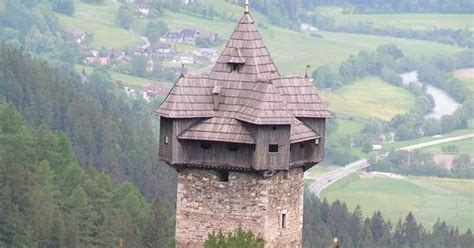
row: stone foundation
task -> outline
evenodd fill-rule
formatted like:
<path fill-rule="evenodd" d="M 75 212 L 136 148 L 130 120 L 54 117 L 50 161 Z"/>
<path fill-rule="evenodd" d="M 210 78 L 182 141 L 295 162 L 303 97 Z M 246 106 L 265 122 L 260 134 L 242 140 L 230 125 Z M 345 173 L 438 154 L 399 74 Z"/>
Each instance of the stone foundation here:
<path fill-rule="evenodd" d="M 261 234 L 266 243 L 265 247 L 302 247 L 303 195 L 303 168 L 296 168 L 286 172 L 279 172 L 268 178 L 264 178 L 258 173 L 229 172 L 228 182 L 223 181 L 217 171 L 200 169 L 185 169 L 179 172 L 176 221 L 176 243 L 178 248 L 185 247 L 202 247 L 203 242 L 207 239 L 209 233 L 221 231 L 226 232 L 234 231 L 240 226 L 246 230 L 250 230 L 257 234 Z"/>

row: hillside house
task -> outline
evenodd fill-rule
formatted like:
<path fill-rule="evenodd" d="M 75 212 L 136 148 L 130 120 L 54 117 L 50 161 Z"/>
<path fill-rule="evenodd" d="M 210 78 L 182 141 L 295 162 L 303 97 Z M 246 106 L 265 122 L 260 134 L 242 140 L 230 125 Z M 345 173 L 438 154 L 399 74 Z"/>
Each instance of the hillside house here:
<path fill-rule="evenodd" d="M 159 57 L 170 57 L 171 55 L 171 45 L 167 43 L 160 43 L 156 45 L 156 53 L 157 53 Z"/>
<path fill-rule="evenodd" d="M 188 28 L 184 28 L 186 29 L 182 29 L 178 32 L 167 32 L 159 39 L 163 42 L 184 43 L 186 43 L 194 45 L 196 41 L 196 39 L 200 34 L 198 30 L 196 29 Z"/>
<path fill-rule="evenodd" d="M 151 11 L 151 5 L 149 4 L 140 4 L 138 7 L 137 11 L 137 15 L 141 18 L 143 18 L 149 15 Z"/>
<path fill-rule="evenodd" d="M 130 97 L 135 98 L 137 97 L 137 93 L 135 89 L 127 86 L 125 87 L 124 87 L 126 94 Z"/>
<path fill-rule="evenodd" d="M 201 32 L 199 36 L 202 40 L 203 39 L 207 40 L 212 43 L 216 41 L 218 36 L 216 33 L 212 32 L 204 31 L 205 32 Z"/>
<path fill-rule="evenodd" d="M 159 83 L 148 83 L 150 84 L 146 84 L 143 88 L 144 92 L 143 93 L 143 98 L 147 101 L 152 101 L 150 100 L 158 96 L 165 96 L 168 94 L 169 90 L 163 84 Z"/>
<path fill-rule="evenodd" d="M 182 42 L 181 39 L 180 32 L 166 32 L 160 39 L 161 41 L 166 42 L 170 42 L 177 43 Z"/>
<path fill-rule="evenodd" d="M 210 48 L 204 48 L 200 50 L 200 52 L 203 56 L 207 57 L 210 61 L 214 63 L 216 62 L 218 58 L 218 54 L 216 49 Z"/>
<path fill-rule="evenodd" d="M 192 64 L 196 63 L 197 59 L 197 58 L 195 55 L 191 54 L 181 54 L 174 56 L 171 62 L 175 64 Z"/>
<path fill-rule="evenodd" d="M 181 38 L 183 43 L 195 44 L 196 38 L 199 37 L 200 34 L 198 30 L 197 29 L 187 28 L 186 29 L 182 29 L 180 32 Z"/>
<path fill-rule="evenodd" d="M 182 3 L 185 5 L 190 5 L 196 3 L 196 0 L 182 0 Z"/>
<path fill-rule="evenodd" d="M 89 35 L 87 31 L 79 29 L 74 29 L 67 31 L 67 32 L 69 36 L 70 36 L 72 40 L 81 45 L 88 36 Z"/>

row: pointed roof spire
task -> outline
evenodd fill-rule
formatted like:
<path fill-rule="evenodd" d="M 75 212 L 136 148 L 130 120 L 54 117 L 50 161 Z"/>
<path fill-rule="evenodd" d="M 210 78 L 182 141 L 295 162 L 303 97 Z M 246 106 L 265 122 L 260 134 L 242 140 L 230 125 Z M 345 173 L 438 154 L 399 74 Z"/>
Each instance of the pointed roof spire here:
<path fill-rule="evenodd" d="M 269 80 L 280 77 L 278 70 L 272 59 L 268 50 L 265 45 L 254 21 L 250 14 L 244 14 L 238 24 L 218 59 L 209 76 L 210 78 L 225 81 L 250 82 L 257 82 L 258 79 Z M 232 64 L 239 64 L 238 73 L 232 73 Z"/>
<path fill-rule="evenodd" d="M 245 10 L 244 9 L 244 14 L 249 14 L 249 0 L 245 0 L 244 8 Z"/>

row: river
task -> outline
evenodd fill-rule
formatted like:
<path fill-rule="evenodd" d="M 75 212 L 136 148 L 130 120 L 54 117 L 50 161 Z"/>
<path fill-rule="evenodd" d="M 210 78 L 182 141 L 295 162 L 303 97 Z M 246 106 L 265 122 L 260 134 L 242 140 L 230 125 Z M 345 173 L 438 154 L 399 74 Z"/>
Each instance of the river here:
<path fill-rule="evenodd" d="M 428 94 L 430 94 L 433 98 L 435 103 L 435 107 L 431 112 L 426 115 L 427 119 L 429 117 L 439 119 L 444 115 L 450 115 L 454 113 L 461 105 L 461 104 L 451 97 L 444 91 L 439 88 L 433 86 L 429 84 L 427 84 L 426 90 Z M 413 82 L 421 85 L 421 83 L 418 79 L 418 75 L 417 71 L 407 72 L 409 73 L 399 74 L 403 81 L 403 84 L 407 85 Z"/>

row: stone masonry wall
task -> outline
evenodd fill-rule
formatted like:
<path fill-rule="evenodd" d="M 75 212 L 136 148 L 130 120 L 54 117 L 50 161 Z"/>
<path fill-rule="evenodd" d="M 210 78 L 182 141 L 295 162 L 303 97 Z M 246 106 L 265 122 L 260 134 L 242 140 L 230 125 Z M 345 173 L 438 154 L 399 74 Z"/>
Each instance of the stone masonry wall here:
<path fill-rule="evenodd" d="M 250 173 L 230 172 L 228 182 L 219 181 L 218 172 L 213 170 L 195 169 L 186 169 L 179 172 L 176 224 L 176 243 L 178 248 L 191 247 L 202 247 L 203 240 L 207 239 L 209 233 L 221 230 L 225 232 L 233 231 L 240 226 L 246 230 L 250 230 L 263 236 L 266 241 L 266 247 L 301 247 L 302 238 L 303 171 L 300 167 L 286 172 L 280 172 L 268 178 L 263 178 L 260 174 Z M 285 228 L 282 227 L 282 217 L 285 213 Z"/>

